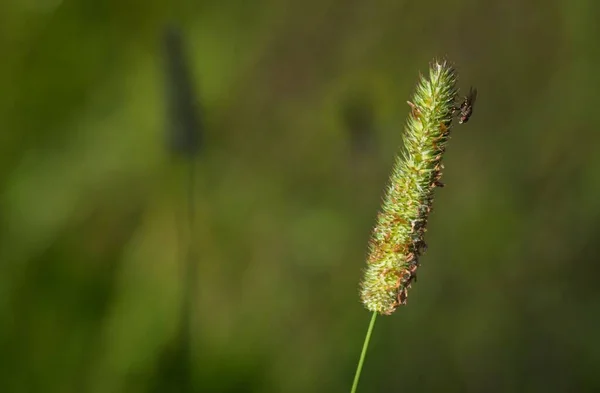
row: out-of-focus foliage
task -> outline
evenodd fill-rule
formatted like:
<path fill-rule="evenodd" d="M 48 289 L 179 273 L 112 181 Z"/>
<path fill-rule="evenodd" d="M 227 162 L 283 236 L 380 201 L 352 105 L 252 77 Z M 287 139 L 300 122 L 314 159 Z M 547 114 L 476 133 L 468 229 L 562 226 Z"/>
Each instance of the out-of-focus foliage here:
<path fill-rule="evenodd" d="M 323 392 L 348 391 L 369 316 L 359 302 L 358 289 L 369 235 L 409 108 L 405 102 L 431 57 L 446 55 L 457 64 L 462 92 L 475 84 L 480 94 L 470 123 L 455 128 L 445 160 L 444 189 L 438 191 L 426 238 L 429 245 L 408 306 L 377 323 L 359 391 L 530 392 L 597 391 L 600 387 L 600 338 L 600 289 L 595 281 L 600 271 L 600 136 L 596 114 L 600 101 L 599 2 L 591 0 L 555 1 L 391 1 L 306 0 L 165 2 L 151 1 L 7 0 L 0 2 L 0 392 Z M 190 237 L 187 227 L 186 162 L 171 155 L 165 143 L 166 121 L 162 33 L 170 22 L 177 20 L 185 37 L 203 115 L 202 147 L 196 158 L 195 227 Z M 198 260 L 190 342 L 181 345 L 185 245 L 191 240 Z"/>

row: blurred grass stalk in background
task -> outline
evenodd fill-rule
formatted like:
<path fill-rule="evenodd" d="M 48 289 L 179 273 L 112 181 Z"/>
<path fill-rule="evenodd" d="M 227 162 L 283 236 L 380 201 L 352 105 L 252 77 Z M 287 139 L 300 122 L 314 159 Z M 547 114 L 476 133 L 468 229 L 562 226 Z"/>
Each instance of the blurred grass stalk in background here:
<path fill-rule="evenodd" d="M 440 182 L 443 167 L 442 160 L 450 134 L 452 120 L 456 111 L 457 90 L 456 85 L 457 75 L 452 65 L 446 61 L 434 60 L 430 65 L 429 78 L 421 76 L 412 102 L 408 102 L 411 109 L 404 135 L 404 148 L 401 154 L 397 156 L 383 201 L 382 207 L 369 243 L 370 249 L 367 268 L 361 286 L 361 299 L 366 308 L 373 312 L 355 376 L 352 392 L 356 391 L 362 367 L 377 314 L 390 315 L 401 305 L 406 304 L 408 290 L 416 279 L 416 272 L 419 266 L 419 258 L 426 248 L 424 239 L 428 218 L 432 208 L 434 190 L 444 185 Z"/>
<path fill-rule="evenodd" d="M 183 290 L 178 333 L 173 347 L 167 347 L 160 363 L 156 387 L 157 391 L 174 390 L 185 392 L 193 390 L 192 344 L 194 331 L 192 324 L 196 292 L 197 268 L 197 260 L 193 244 L 195 236 L 194 225 L 195 210 L 196 161 L 200 146 L 201 123 L 199 118 L 198 97 L 193 87 L 194 82 L 184 46 L 185 41 L 179 28 L 175 25 L 165 27 L 163 38 L 165 63 L 167 119 L 166 139 L 168 147 L 175 157 L 182 157 L 184 170 L 188 173 L 183 178 L 185 193 L 183 194 L 187 201 L 183 201 L 182 205 L 187 206 L 186 223 L 181 230 L 181 246 L 185 256 L 181 262 L 181 281 Z"/>

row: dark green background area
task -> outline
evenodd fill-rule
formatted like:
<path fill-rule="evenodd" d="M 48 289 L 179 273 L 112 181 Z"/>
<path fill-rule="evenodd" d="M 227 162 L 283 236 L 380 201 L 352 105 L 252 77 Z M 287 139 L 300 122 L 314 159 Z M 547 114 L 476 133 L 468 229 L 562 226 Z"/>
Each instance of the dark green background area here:
<path fill-rule="evenodd" d="M 426 237 L 429 246 L 406 306 L 377 321 L 359 392 L 590 392 L 600 390 L 600 289 L 598 285 L 600 245 L 600 68 L 600 4 L 596 1 L 413 1 L 372 0 L 160 1 L 5 0 L 0 3 L 0 392 L 348 392 L 370 315 L 359 302 L 358 291 L 370 233 L 409 110 L 406 101 L 431 58 L 444 55 L 456 63 L 462 93 L 475 85 L 480 93 L 470 123 L 455 127 L 445 159 L 444 188 L 438 190 Z M 174 20 L 181 26 L 201 106 L 202 144 L 196 159 L 194 231 L 187 230 L 186 161 L 168 151 L 164 63 L 161 41 L 165 25 Z M 191 341 L 181 340 L 182 302 L 192 300 Z M 191 281 L 184 274 L 186 247 L 191 242 L 198 264 Z M 186 296 L 185 282 L 195 282 L 194 296 Z"/>

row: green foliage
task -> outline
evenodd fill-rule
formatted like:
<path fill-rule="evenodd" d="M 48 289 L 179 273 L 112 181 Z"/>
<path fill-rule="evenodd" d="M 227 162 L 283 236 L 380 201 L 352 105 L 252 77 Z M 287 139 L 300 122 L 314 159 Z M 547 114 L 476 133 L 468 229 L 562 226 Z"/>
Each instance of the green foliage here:
<path fill-rule="evenodd" d="M 196 392 L 246 391 L 286 393 L 348 391 L 367 318 L 357 299 L 357 275 L 364 263 L 367 241 L 380 204 L 380 192 L 397 153 L 415 71 L 434 55 L 447 55 L 460 65 L 461 84 L 477 86 L 482 96 L 475 114 L 445 156 L 445 189 L 428 224 L 428 249 L 406 308 L 377 326 L 361 382 L 361 392 L 404 391 L 558 392 L 599 390 L 599 272 L 600 162 L 597 111 L 600 57 L 597 50 L 599 3 L 591 0 L 474 2 L 328 1 L 34 1 L 0 0 L 0 392 L 147 392 L 177 373 L 169 356 L 176 342 L 182 293 L 181 228 L 185 225 L 185 197 L 180 170 L 171 162 L 164 143 L 165 107 L 160 39 L 164 24 L 180 16 L 206 126 L 198 172 L 195 246 L 199 254 L 191 375 Z M 349 123 L 342 115 L 351 96 L 369 114 Z"/>

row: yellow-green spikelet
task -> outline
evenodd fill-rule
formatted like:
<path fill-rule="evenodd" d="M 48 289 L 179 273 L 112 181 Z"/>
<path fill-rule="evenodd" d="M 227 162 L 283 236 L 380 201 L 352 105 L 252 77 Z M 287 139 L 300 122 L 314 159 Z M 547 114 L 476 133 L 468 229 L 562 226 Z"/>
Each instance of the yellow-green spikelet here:
<path fill-rule="evenodd" d="M 367 268 L 361 286 L 361 298 L 367 309 L 389 316 L 399 305 L 406 303 L 407 290 L 415 279 L 420 257 L 425 248 L 424 235 L 429 214 L 431 210 L 434 189 L 441 185 L 442 158 L 449 136 L 457 94 L 456 85 L 456 72 L 450 64 L 444 61 L 435 61 L 430 64 L 429 78 L 421 76 L 411 106 L 411 111 L 405 130 L 403 152 L 396 159 L 383 202 L 369 245 L 370 249 Z"/>

